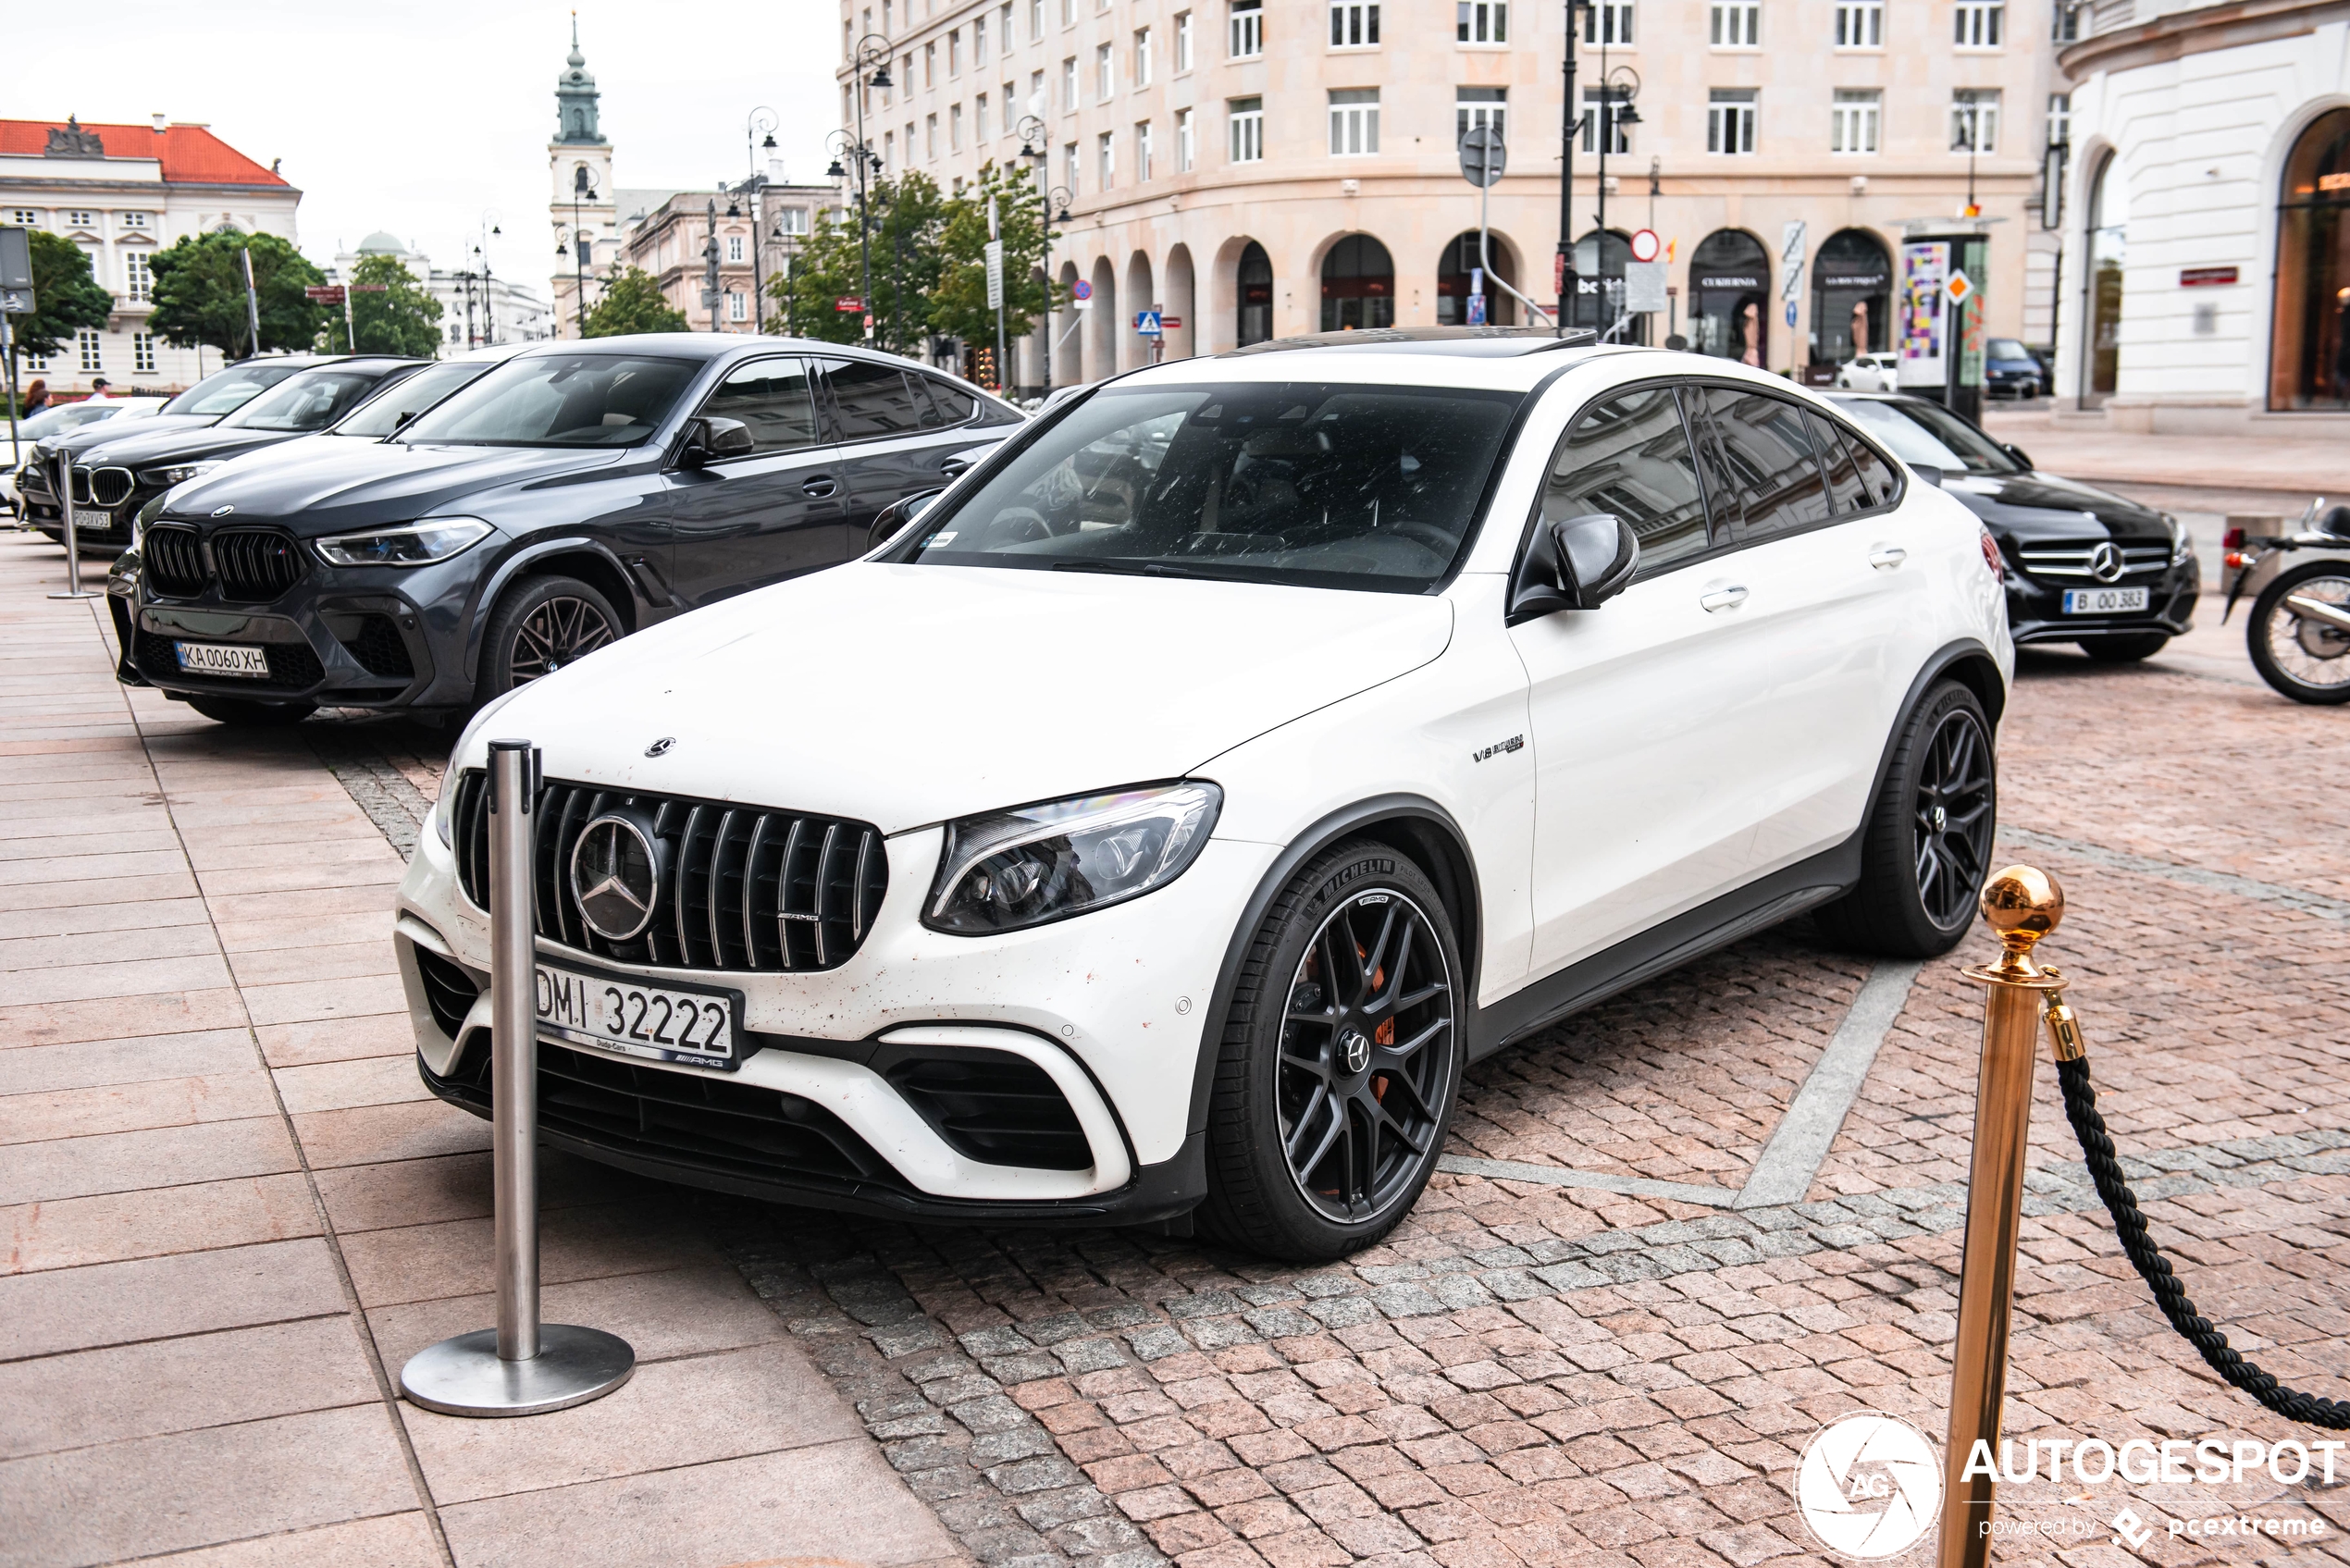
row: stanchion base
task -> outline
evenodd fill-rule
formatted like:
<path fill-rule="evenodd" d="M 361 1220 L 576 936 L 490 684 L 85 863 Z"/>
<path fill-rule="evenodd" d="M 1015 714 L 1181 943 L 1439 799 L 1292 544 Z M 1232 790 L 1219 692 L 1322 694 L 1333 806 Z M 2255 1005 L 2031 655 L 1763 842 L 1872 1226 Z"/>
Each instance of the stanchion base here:
<path fill-rule="evenodd" d="M 56 600 L 92 599 L 103 598 L 103 594 L 93 591 L 84 590 L 78 592 L 63 591 L 49 593 L 46 598 Z"/>
<path fill-rule="evenodd" d="M 399 1377 L 402 1394 L 418 1406 L 442 1414 L 476 1417 L 523 1416 L 556 1411 L 593 1401 L 620 1388 L 634 1373 L 633 1347 L 618 1337 L 592 1328 L 559 1324 L 540 1325 L 540 1355 L 529 1361 L 509 1362 L 498 1357 L 496 1329 L 483 1329 L 442 1340 L 413 1356 Z"/>

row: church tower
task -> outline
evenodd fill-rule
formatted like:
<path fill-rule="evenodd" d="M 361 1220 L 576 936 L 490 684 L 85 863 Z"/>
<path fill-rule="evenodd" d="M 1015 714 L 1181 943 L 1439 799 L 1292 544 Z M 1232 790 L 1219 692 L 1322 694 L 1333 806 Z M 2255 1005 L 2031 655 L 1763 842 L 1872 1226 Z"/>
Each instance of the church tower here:
<path fill-rule="evenodd" d="M 598 276 L 617 257 L 616 199 L 612 178 L 612 151 L 600 128 L 600 93 L 580 49 L 575 11 L 572 45 L 556 87 L 557 129 L 549 145 L 550 179 L 550 218 L 556 247 L 556 269 L 550 280 L 557 337 L 577 337 L 583 309 L 592 309 L 599 295 Z"/>

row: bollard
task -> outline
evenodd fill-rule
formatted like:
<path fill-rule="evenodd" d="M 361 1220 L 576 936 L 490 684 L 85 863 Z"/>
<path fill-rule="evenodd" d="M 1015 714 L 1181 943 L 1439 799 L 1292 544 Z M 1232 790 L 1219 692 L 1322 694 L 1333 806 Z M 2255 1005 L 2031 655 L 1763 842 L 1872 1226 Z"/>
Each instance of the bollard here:
<path fill-rule="evenodd" d="M 2016 865 L 1996 873 L 1981 894 L 1982 912 L 2004 945 L 1998 963 L 1962 972 L 1988 988 L 1972 1147 L 1938 1554 L 1939 1568 L 1984 1568 L 1988 1562 L 1996 1476 L 1961 1477 L 1979 1441 L 1998 1453 L 2036 1042 L 2041 1025 L 2044 994 L 2063 987 L 2059 971 L 2034 964 L 2030 949 L 2061 921 L 2064 895 L 2054 878 L 2035 868 Z"/>
<path fill-rule="evenodd" d="M 541 1414 L 587 1402 L 620 1388 L 634 1372 L 634 1352 L 625 1340 L 597 1329 L 540 1322 L 537 1222 L 536 992 L 532 859 L 539 754 L 525 740 L 490 741 L 488 773 L 491 937 L 493 1150 L 496 1326 L 439 1341 L 413 1356 L 401 1372 L 402 1393 L 423 1408 L 454 1415 L 501 1417 Z"/>
<path fill-rule="evenodd" d="M 52 481 L 60 507 L 65 535 L 64 544 L 68 558 L 68 586 L 67 591 L 48 594 L 50 599 L 89 599 L 101 596 L 82 588 L 79 563 L 78 533 L 70 488 L 71 461 L 67 453 L 58 451 Z"/>

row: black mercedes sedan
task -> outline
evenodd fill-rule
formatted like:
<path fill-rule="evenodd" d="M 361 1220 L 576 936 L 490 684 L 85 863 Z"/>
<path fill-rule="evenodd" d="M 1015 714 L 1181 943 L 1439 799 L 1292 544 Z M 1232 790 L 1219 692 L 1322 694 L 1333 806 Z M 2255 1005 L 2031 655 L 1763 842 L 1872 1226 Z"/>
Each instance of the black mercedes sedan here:
<path fill-rule="evenodd" d="M 159 413 L 106 437 L 77 445 L 68 470 L 77 544 L 87 553 L 117 553 L 130 544 L 132 522 L 148 503 L 173 488 L 254 450 L 327 429 L 390 380 L 413 374 L 434 362 L 406 357 L 355 356 L 300 367 L 216 420 L 192 425 Z M 27 520 L 35 529 L 62 543 L 66 519 L 48 484 L 27 496 Z"/>
<path fill-rule="evenodd" d="M 894 357 L 829 344 L 736 335 L 665 334 L 538 345 L 513 356 L 374 441 L 311 442 L 271 460 L 240 462 L 179 484 L 146 519 L 130 568 L 130 669 L 124 673 L 226 723 L 294 722 L 321 705 L 402 709 L 427 717 L 458 713 L 640 628 L 728 596 L 860 555 L 876 517 L 902 498 L 948 483 L 1023 421 L 1020 412 L 969 385 Z"/>
<path fill-rule="evenodd" d="M 2171 514 L 2036 468 L 2022 448 L 1999 442 L 1977 426 L 1935 401 L 1909 395 L 1832 391 L 1824 394 L 1902 461 L 1932 478 L 1983 519 L 2004 556 L 2010 627 L 2016 645 L 2072 642 L 2096 660 L 2119 662 L 2146 659 L 2190 628 L 2200 585 L 2199 564 L 2186 530 Z"/>

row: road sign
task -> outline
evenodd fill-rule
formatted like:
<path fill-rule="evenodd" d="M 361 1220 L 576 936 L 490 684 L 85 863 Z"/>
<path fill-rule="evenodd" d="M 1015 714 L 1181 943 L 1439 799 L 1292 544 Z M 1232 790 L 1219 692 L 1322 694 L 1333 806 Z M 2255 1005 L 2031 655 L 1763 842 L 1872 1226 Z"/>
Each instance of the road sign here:
<path fill-rule="evenodd" d="M 1134 324 L 1136 333 L 1145 337 L 1157 337 L 1162 335 L 1162 320 L 1160 313 L 1154 311 L 1143 311 L 1136 314 Z"/>
<path fill-rule="evenodd" d="M 1074 281 L 1071 287 L 1072 299 L 1079 302 L 1090 302 L 1093 296 L 1093 288 L 1089 280 L 1081 278 Z"/>
<path fill-rule="evenodd" d="M 1807 226 L 1803 219 L 1792 219 L 1784 225 L 1782 254 L 1783 278 L 1782 299 L 1791 303 L 1800 297 L 1804 264 Z"/>
<path fill-rule="evenodd" d="M 34 282 L 31 268 L 29 230 L 22 227 L 0 227 L 0 290 L 31 290 Z"/>
<path fill-rule="evenodd" d="M 1784 309 L 1785 325 L 1791 329 L 1797 323 L 1798 306 L 1792 299 L 1786 302 Z"/>
<path fill-rule="evenodd" d="M 1005 302 L 1005 287 L 1003 242 L 999 240 L 990 240 L 984 246 L 984 258 L 986 276 L 986 303 L 989 309 L 1001 309 Z"/>
<path fill-rule="evenodd" d="M 863 312 L 866 307 L 862 298 L 852 296 L 836 297 L 835 308 L 836 313 L 852 314 Z"/>
<path fill-rule="evenodd" d="M 35 291 L 30 288 L 0 288 L 0 314 L 14 315 L 35 315 L 36 307 Z"/>
<path fill-rule="evenodd" d="M 1977 290 L 1964 271 L 1953 269 L 1944 285 L 1944 290 L 1950 302 L 1962 304 Z"/>
<path fill-rule="evenodd" d="M 389 291 L 390 286 L 382 284 L 368 285 L 365 284 L 352 284 L 348 286 L 352 292 L 380 292 Z"/>
<path fill-rule="evenodd" d="M 1641 260 L 1636 259 L 1626 265 L 1623 309 L 1631 315 L 1667 311 L 1669 295 L 1666 264 L 1657 259 Z"/>
<path fill-rule="evenodd" d="M 1160 325 L 1166 330 L 1169 331 L 1180 329 L 1183 325 L 1181 317 L 1161 313 L 1160 317 Z"/>
<path fill-rule="evenodd" d="M 1506 155 L 1502 132 L 1491 125 L 1473 127 L 1461 140 L 1459 154 L 1462 174 L 1468 182 L 1480 188 L 1489 188 L 1498 182 L 1505 170 Z"/>
<path fill-rule="evenodd" d="M 305 286 L 304 293 L 310 301 L 327 304 L 340 304 L 344 302 L 346 295 L 344 287 L 338 285 Z"/>
<path fill-rule="evenodd" d="M 1663 245 L 1660 238 L 1653 229 L 1643 228 L 1631 235 L 1629 241 L 1629 251 L 1632 261 L 1639 263 L 1653 263 L 1662 256 Z"/>

